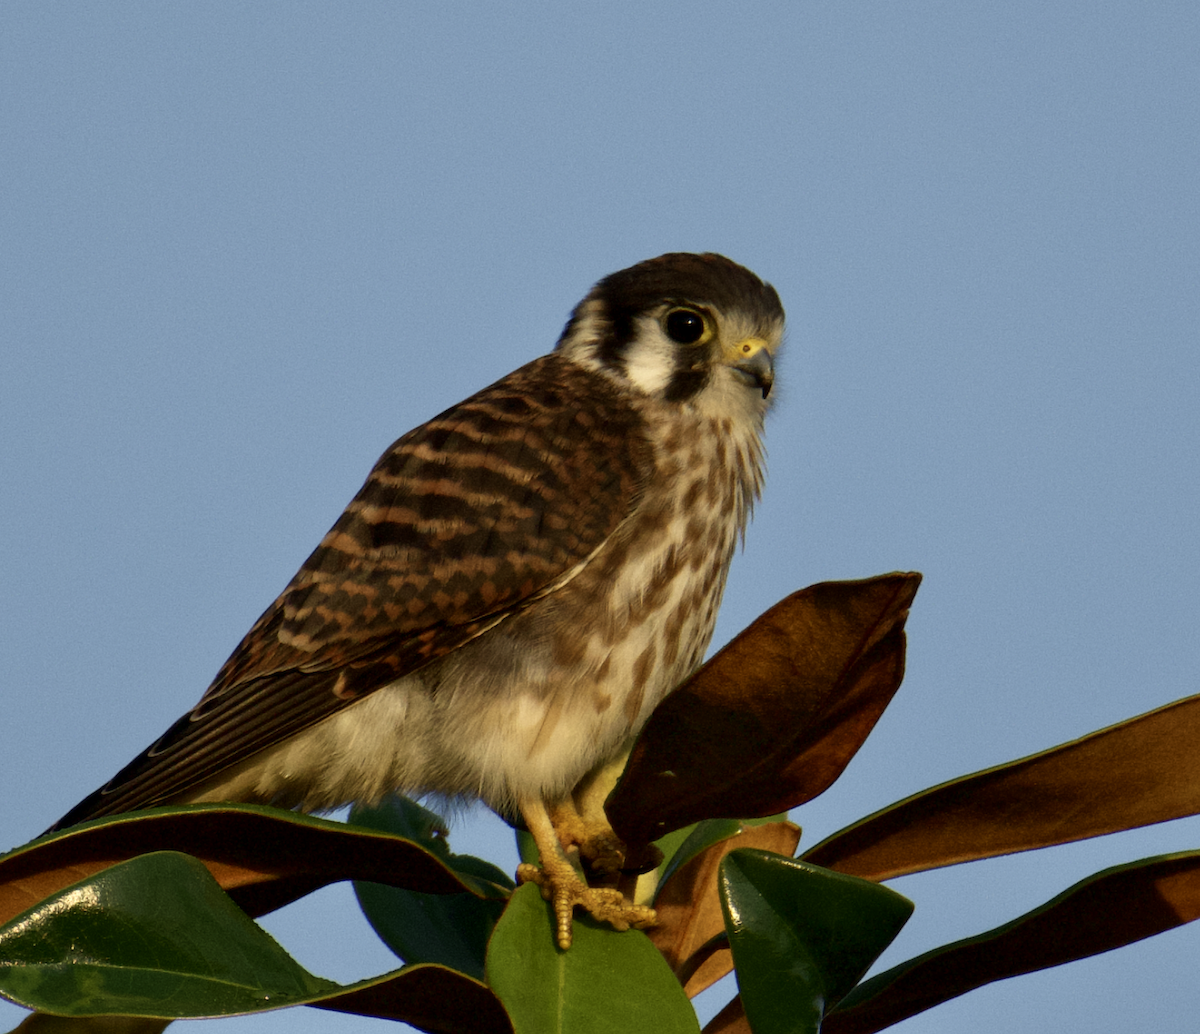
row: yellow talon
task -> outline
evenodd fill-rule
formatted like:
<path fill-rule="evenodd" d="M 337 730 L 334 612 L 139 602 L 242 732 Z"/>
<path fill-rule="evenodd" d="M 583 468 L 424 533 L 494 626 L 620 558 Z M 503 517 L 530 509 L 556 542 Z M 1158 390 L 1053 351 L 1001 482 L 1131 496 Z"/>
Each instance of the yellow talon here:
<path fill-rule="evenodd" d="M 523 803 L 521 810 L 541 855 L 541 866 L 524 863 L 518 867 L 517 878 L 520 883 L 535 883 L 540 887 L 543 898 L 552 903 L 555 915 L 556 942 L 561 949 L 568 950 L 572 942 L 572 919 L 575 906 L 581 905 L 595 918 L 623 932 L 631 927 L 642 928 L 655 924 L 656 914 L 652 908 L 627 902 L 621 892 L 615 888 L 589 887 L 564 851 L 544 803 L 538 800 Z M 603 850 L 605 861 L 611 865 L 612 850 Z M 608 831 L 613 843 L 617 839 Z"/>

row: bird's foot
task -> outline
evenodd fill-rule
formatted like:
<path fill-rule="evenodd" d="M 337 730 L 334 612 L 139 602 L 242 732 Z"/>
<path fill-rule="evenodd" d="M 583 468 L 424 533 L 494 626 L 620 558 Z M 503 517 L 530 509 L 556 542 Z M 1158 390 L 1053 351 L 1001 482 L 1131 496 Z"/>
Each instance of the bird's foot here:
<path fill-rule="evenodd" d="M 599 818 L 581 815 L 568 800 L 566 806 L 561 806 L 551 811 L 551 820 L 560 842 L 566 846 L 577 846 L 580 859 L 589 875 L 614 876 L 624 867 L 625 845 L 615 834 L 602 811 Z"/>
<path fill-rule="evenodd" d="M 656 917 L 653 908 L 628 902 L 621 890 L 614 886 L 589 886 L 580 867 L 581 859 L 601 881 L 617 879 L 624 856 L 624 846 L 605 820 L 584 819 L 575 808 L 565 805 L 556 808 L 553 822 L 544 801 L 534 799 L 522 802 L 521 811 L 539 852 L 541 865 L 522 864 L 517 871 L 518 881 L 535 883 L 541 888 L 542 896 L 554 906 L 556 943 L 564 950 L 570 947 L 572 936 L 572 916 L 576 905 L 582 906 L 596 919 L 622 931 L 654 925 Z"/>
<path fill-rule="evenodd" d="M 572 941 L 572 919 L 575 905 L 583 906 L 596 920 L 609 924 L 618 931 L 651 926 L 656 922 L 656 913 L 652 908 L 627 902 L 621 892 L 615 888 L 589 887 L 568 860 L 559 854 L 547 858 L 543 855 L 543 865 L 521 864 L 516 872 L 519 883 L 535 883 L 540 887 L 543 898 L 552 903 L 555 915 L 556 939 L 558 946 L 564 950 L 570 949 Z"/>

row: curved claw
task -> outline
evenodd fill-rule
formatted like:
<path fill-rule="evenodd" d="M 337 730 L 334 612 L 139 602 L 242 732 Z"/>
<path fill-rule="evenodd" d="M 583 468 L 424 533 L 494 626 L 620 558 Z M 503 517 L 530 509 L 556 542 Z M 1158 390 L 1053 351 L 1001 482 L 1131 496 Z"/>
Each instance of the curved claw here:
<path fill-rule="evenodd" d="M 621 931 L 654 925 L 656 914 L 652 908 L 627 902 L 621 892 L 613 888 L 590 888 L 565 853 L 542 801 L 523 802 L 521 809 L 528 828 L 538 847 L 542 862 L 541 866 L 526 863 L 519 866 L 517 876 L 519 882 L 537 884 L 546 900 L 554 905 L 556 942 L 561 949 L 568 950 L 572 942 L 572 919 L 575 906 L 581 905 L 595 918 Z"/>
<path fill-rule="evenodd" d="M 562 950 L 568 950 L 572 943 L 572 921 L 574 906 L 583 906 L 597 921 L 606 922 L 619 931 L 650 926 L 656 921 L 656 912 L 647 906 L 628 903 L 620 891 L 610 888 L 592 888 L 587 886 L 568 863 L 563 871 L 557 866 L 541 867 L 526 863 L 518 866 L 517 877 L 520 883 L 535 883 L 540 887 L 543 897 L 554 905 L 556 929 L 556 942 Z"/>

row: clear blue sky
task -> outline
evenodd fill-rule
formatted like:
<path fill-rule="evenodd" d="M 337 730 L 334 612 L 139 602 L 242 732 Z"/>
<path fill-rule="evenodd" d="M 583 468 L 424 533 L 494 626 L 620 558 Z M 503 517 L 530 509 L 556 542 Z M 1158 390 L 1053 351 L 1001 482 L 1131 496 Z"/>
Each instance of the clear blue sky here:
<path fill-rule="evenodd" d="M 721 250 L 776 284 L 791 318 L 769 437 L 769 486 L 730 581 L 718 645 L 787 592 L 818 580 L 916 568 L 927 575 L 911 619 L 908 681 L 842 782 L 799 814 L 808 844 L 887 802 L 959 774 L 1032 752 L 1200 690 L 1200 608 L 1196 588 L 1200 500 L 1200 5 L 1180 2 L 662 3 L 63 4 L 12 0 L 0 7 L 0 680 L 5 732 L 0 848 L 24 842 L 112 774 L 196 700 L 226 656 L 349 500 L 378 454 L 403 431 L 552 346 L 570 308 L 599 276 L 666 250 Z M 1114 954 L 978 991 L 896 1028 L 905 1032 L 1192 1029 L 1200 1006 L 1200 928 L 1186 928 Z M 998 924 L 1108 864 L 1200 845 L 1200 819 L 898 881 L 918 909 L 886 962 Z M 395 960 L 366 934 L 343 887 L 266 921 L 309 968 L 343 981 L 392 968 Z M 187 1028 L 251 1034 L 384 1030 L 379 1022 L 298 1011 Z M 511 850 L 492 822 L 467 816 L 451 841 L 511 866 Z M 15 1024 L 20 1010 L 0 1005 L 0 1027 Z"/>

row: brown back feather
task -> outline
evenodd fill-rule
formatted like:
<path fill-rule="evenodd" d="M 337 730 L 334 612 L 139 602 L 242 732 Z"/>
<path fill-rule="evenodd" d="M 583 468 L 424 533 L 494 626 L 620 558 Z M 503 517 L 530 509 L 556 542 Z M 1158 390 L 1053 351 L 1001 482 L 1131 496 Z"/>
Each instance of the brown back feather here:
<path fill-rule="evenodd" d="M 360 491 L 278 599 L 262 615 L 222 668 L 201 701 L 140 757 L 60 820 L 53 828 L 170 799 L 451 651 L 552 590 L 559 579 L 594 552 L 636 507 L 652 461 L 639 416 L 608 380 L 553 353 L 530 363 L 403 436 L 380 459 Z"/>

